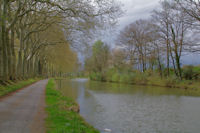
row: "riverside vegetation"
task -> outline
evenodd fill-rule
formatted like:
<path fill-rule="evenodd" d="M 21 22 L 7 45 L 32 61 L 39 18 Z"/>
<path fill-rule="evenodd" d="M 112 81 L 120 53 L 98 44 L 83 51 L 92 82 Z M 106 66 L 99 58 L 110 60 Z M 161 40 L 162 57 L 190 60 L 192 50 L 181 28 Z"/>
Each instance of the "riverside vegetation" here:
<path fill-rule="evenodd" d="M 98 131 L 84 121 L 84 120 L 79 114 L 79 107 L 77 103 L 71 99 L 62 95 L 60 91 L 56 89 L 56 85 L 53 79 L 50 79 L 46 87 L 46 102 L 47 106 L 46 109 L 47 115 L 48 115 L 46 119 L 47 133 L 92 133 L 99 133 L 99 131 Z"/>
<path fill-rule="evenodd" d="M 106 72 L 102 73 L 96 73 L 94 72 L 90 73 L 89 78 L 92 80 L 108 82 L 123 83 L 130 84 L 145 85 L 160 86 L 164 87 L 177 88 L 194 90 L 198 90 L 199 93 L 200 91 L 199 85 L 200 87 L 200 85 L 198 76 L 196 76 L 199 72 L 200 74 L 200 67 L 185 66 L 183 69 L 183 76 L 185 78 L 181 80 L 176 77 L 176 76 L 172 74 L 172 76 L 168 77 L 163 77 L 161 78 L 158 73 L 154 72 L 150 70 L 143 73 L 139 71 L 127 70 L 119 70 L 115 68 L 108 69 Z"/>
<path fill-rule="evenodd" d="M 149 85 L 167 87 L 174 88 L 189 89 L 195 91 L 200 90 L 199 88 L 200 84 L 199 82 L 200 78 L 200 66 L 184 65 L 186 66 L 180 67 L 181 73 L 181 77 L 178 76 L 175 69 L 173 68 L 168 68 L 164 67 L 164 64 L 162 64 L 162 68 L 159 68 L 159 64 L 156 58 L 155 57 L 154 63 L 156 63 L 152 65 L 148 63 L 147 62 L 146 67 L 149 66 L 149 68 L 147 68 L 143 71 L 139 70 L 141 69 L 137 69 L 133 66 L 137 66 L 137 64 L 132 64 L 127 58 L 126 51 L 118 50 L 110 54 L 109 51 L 109 47 L 100 40 L 93 45 L 92 51 L 93 55 L 86 59 L 85 70 L 82 74 L 80 73 L 77 75 L 81 76 L 88 75 L 91 80 L 94 80 L 107 82 L 124 83 L 128 84 Z"/>
<path fill-rule="evenodd" d="M 200 66 L 186 65 L 186 62 L 183 62 L 184 56 L 189 54 L 194 56 L 200 51 L 199 38 L 199 23 L 200 18 L 199 14 L 200 2 L 193 0 L 177 0 L 173 1 L 169 0 L 162 0 L 158 9 L 151 12 L 151 17 L 147 19 L 142 19 L 134 21 L 123 28 L 119 33 L 116 39 L 115 46 L 116 46 L 113 50 L 107 44 L 100 40 L 95 42 L 90 50 L 92 54 L 90 54 L 86 57 L 84 74 L 89 75 L 91 80 L 95 80 L 113 82 L 147 85 L 153 85 L 169 87 L 173 87 L 194 90 L 199 89 L 200 71 Z"/>

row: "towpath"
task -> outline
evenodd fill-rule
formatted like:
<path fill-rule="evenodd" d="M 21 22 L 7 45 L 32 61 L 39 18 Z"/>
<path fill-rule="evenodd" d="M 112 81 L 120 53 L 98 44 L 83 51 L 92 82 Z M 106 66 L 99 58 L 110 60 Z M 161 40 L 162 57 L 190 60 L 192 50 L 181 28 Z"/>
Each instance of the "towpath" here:
<path fill-rule="evenodd" d="M 1 99 L 0 100 L 0 133 L 45 133 L 45 87 L 48 81 L 49 80 L 42 80 L 40 81 L 35 83 L 16 92 L 8 96 Z"/>

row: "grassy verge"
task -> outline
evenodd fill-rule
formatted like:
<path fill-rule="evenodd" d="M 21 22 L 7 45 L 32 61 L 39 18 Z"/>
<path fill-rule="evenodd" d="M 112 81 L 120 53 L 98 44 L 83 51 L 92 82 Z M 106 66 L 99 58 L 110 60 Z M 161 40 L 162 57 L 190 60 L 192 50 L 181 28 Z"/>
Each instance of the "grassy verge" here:
<path fill-rule="evenodd" d="M 62 96 L 61 92 L 60 91 L 55 89 L 55 84 L 53 79 L 50 79 L 46 87 L 46 105 L 47 103 L 46 111 L 48 115 L 46 119 L 47 133 L 99 133 L 98 131 L 84 121 L 84 119 L 80 116 L 78 112 L 79 108 L 78 104 L 76 102 L 69 98 Z"/>
<path fill-rule="evenodd" d="M 37 81 L 39 79 L 28 79 L 30 80 L 25 80 L 19 81 L 15 83 L 12 83 L 9 85 L 4 86 L 0 85 L 0 97 L 4 96 L 8 94 L 24 87 L 33 83 Z"/>

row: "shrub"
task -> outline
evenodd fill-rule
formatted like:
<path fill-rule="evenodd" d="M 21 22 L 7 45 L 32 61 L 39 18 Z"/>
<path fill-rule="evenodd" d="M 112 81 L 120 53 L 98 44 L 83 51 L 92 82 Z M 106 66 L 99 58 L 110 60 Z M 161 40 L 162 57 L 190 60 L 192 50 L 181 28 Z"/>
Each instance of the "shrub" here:
<path fill-rule="evenodd" d="M 187 66 L 184 66 L 183 69 L 183 78 L 187 80 L 198 79 L 199 74 L 199 70 L 198 67 L 195 67 L 191 65 Z"/>
<path fill-rule="evenodd" d="M 90 75 L 90 79 L 92 80 L 101 81 L 102 80 L 102 76 L 101 73 L 96 72 L 92 72 Z"/>
<path fill-rule="evenodd" d="M 137 72 L 134 77 L 134 83 L 145 85 L 146 85 L 148 81 L 147 76 L 145 73 Z"/>
<path fill-rule="evenodd" d="M 114 73 L 112 76 L 112 82 L 119 82 L 120 80 L 120 74 L 118 73 Z"/>
<path fill-rule="evenodd" d="M 167 77 L 165 81 L 165 86 L 170 87 L 176 87 L 176 85 L 178 82 L 178 81 L 177 77 L 173 76 L 169 77 Z"/>
<path fill-rule="evenodd" d="M 105 76 L 106 74 L 106 81 L 112 81 L 112 77 L 116 72 L 117 74 L 117 70 L 115 68 L 111 68 L 107 70 Z"/>
<path fill-rule="evenodd" d="M 167 68 L 164 68 L 163 72 L 163 76 L 167 77 L 168 76 L 167 71 L 168 71 Z M 169 75 L 175 75 L 174 70 L 171 68 L 169 68 Z"/>
<path fill-rule="evenodd" d="M 120 75 L 120 82 L 123 83 L 133 83 L 134 79 L 135 76 L 133 72 L 131 73 L 124 73 Z"/>
<path fill-rule="evenodd" d="M 151 76 L 155 73 L 150 69 L 146 71 L 145 70 L 145 74 L 148 76 Z"/>
<path fill-rule="evenodd" d="M 120 78 L 120 82 L 123 83 L 129 83 L 129 75 L 127 74 L 121 74 Z"/>

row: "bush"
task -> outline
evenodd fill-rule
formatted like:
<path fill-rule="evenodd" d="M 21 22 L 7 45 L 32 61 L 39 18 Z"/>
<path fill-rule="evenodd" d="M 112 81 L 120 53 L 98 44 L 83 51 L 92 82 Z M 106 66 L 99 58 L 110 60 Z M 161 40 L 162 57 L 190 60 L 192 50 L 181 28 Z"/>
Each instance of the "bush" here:
<path fill-rule="evenodd" d="M 133 83 L 135 76 L 136 75 L 132 72 L 133 73 L 124 73 L 120 75 L 120 82 L 123 83 Z"/>
<path fill-rule="evenodd" d="M 117 74 L 117 70 L 115 68 L 111 68 L 109 69 L 108 69 L 105 75 L 106 75 L 106 81 L 112 81 L 112 77 L 116 72 Z"/>
<path fill-rule="evenodd" d="M 164 68 L 163 72 L 163 76 L 167 77 L 168 75 L 168 73 L 167 70 L 168 72 L 167 68 Z M 174 70 L 171 68 L 169 68 L 169 75 L 175 75 Z"/>
<path fill-rule="evenodd" d="M 134 77 L 134 83 L 141 84 L 142 85 L 146 85 L 148 81 L 147 77 L 148 79 L 148 77 L 145 73 L 137 72 Z"/>
<path fill-rule="evenodd" d="M 120 80 L 120 74 L 118 73 L 114 73 L 112 76 L 112 82 L 119 82 Z"/>
<path fill-rule="evenodd" d="M 150 70 L 146 70 L 145 73 L 147 76 L 151 76 L 156 72 L 153 72 L 153 71 L 149 69 Z"/>
<path fill-rule="evenodd" d="M 177 77 L 173 76 L 169 77 L 167 77 L 165 81 L 165 86 L 168 87 L 176 87 L 176 85 L 178 82 L 178 81 Z"/>
<path fill-rule="evenodd" d="M 195 67 L 191 65 L 187 66 L 184 66 L 183 69 L 183 78 L 187 80 L 189 80 L 198 79 L 199 77 L 199 71 L 198 67 Z"/>
<path fill-rule="evenodd" d="M 125 74 L 121 74 L 120 78 L 120 82 L 123 83 L 129 83 L 129 75 Z"/>
<path fill-rule="evenodd" d="M 92 80 L 101 81 L 102 80 L 102 76 L 101 73 L 98 73 L 94 72 L 90 74 L 90 79 Z"/>

